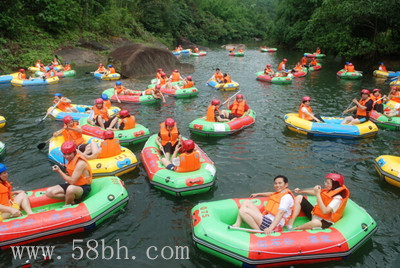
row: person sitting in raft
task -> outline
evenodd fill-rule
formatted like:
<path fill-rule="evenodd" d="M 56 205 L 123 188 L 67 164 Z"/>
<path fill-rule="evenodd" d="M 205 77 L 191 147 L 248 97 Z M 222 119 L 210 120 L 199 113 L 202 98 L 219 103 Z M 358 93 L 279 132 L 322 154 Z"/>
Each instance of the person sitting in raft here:
<path fill-rule="evenodd" d="M 230 75 L 226 73 L 224 73 L 223 78 L 223 82 L 222 83 L 224 84 L 233 82 L 232 81 Z"/>
<path fill-rule="evenodd" d="M 99 63 L 98 66 L 97 70 L 93 73 L 96 73 L 105 74 L 106 72 L 106 70 L 102 63 Z"/>
<path fill-rule="evenodd" d="M 67 61 L 65 61 L 64 72 L 67 71 L 72 70 L 72 68 L 69 62 Z"/>
<path fill-rule="evenodd" d="M 275 192 L 254 193 L 249 196 L 252 198 L 259 196 L 264 197 L 270 197 L 262 213 L 259 209 L 251 200 L 246 200 L 240 205 L 236 222 L 231 226 L 236 227 L 240 227 L 242 222 L 243 221 L 249 225 L 252 229 L 264 231 L 264 233 L 268 235 L 276 231 L 280 232 L 282 228 L 288 221 L 293 214 L 294 200 L 294 196 L 288 188 L 288 178 L 282 175 L 279 175 L 274 178 L 274 186 Z"/>
<path fill-rule="evenodd" d="M 369 98 L 370 94 L 369 90 L 365 89 L 364 89 L 362 90 L 361 91 L 361 98 L 358 102 L 355 98 L 351 101 L 356 105 L 351 108 L 344 111 L 343 110 L 343 114 L 348 113 L 346 112 L 356 111 L 354 116 L 348 116 L 340 123 L 343 125 L 354 125 L 359 124 L 368 120 L 369 120 L 369 113 L 371 110 L 373 105 L 373 101 Z"/>
<path fill-rule="evenodd" d="M 212 78 L 208 79 L 207 83 L 214 79 L 216 81 L 219 83 L 221 83 L 223 81 L 224 77 L 220 69 L 218 67 L 216 70 L 215 68 L 215 73 L 210 77 Z"/>
<path fill-rule="evenodd" d="M 51 61 L 51 66 L 56 67 L 60 66 L 60 64 L 57 58 L 54 58 L 52 62 Z"/>
<path fill-rule="evenodd" d="M 376 88 L 375 88 L 370 95 L 370 99 L 373 101 L 373 105 L 372 109 L 373 109 L 380 113 L 383 113 L 383 102 L 385 102 L 387 100 L 386 95 L 382 96 L 380 92 L 380 89 Z"/>
<path fill-rule="evenodd" d="M 321 54 L 321 50 L 318 46 L 315 53 L 316 54 Z"/>
<path fill-rule="evenodd" d="M 158 68 L 157 71 L 156 75 L 156 79 L 159 79 L 157 80 L 161 79 L 163 71 L 162 68 Z"/>
<path fill-rule="evenodd" d="M 27 78 L 24 68 L 23 70 L 22 67 L 20 70 L 19 68 L 18 79 L 23 80 L 29 80 L 30 78 L 31 77 Z"/>
<path fill-rule="evenodd" d="M 378 68 L 379 70 L 384 72 L 388 72 L 386 66 L 385 67 L 384 62 L 381 62 Z"/>
<path fill-rule="evenodd" d="M 80 127 L 78 122 L 74 122 L 72 117 L 68 115 L 62 119 L 64 126 L 62 129 L 58 130 L 53 133 L 53 137 L 57 137 L 58 136 L 63 135 L 64 139 L 64 141 L 73 141 L 75 144 L 77 149 L 82 153 L 89 155 L 92 150 L 92 148 L 86 148 L 88 147 L 92 147 L 96 144 L 94 143 L 84 144 L 84 140 L 82 136 L 82 128 Z"/>
<path fill-rule="evenodd" d="M 116 73 L 116 71 L 114 67 L 112 66 L 114 65 L 108 65 L 107 68 L 108 66 L 106 73 L 107 75 Z"/>
<path fill-rule="evenodd" d="M 225 122 L 230 121 L 229 119 L 221 117 L 222 113 L 220 112 L 219 107 L 221 103 L 220 100 L 216 99 L 214 99 L 208 107 L 207 110 L 206 121 L 211 122 Z"/>
<path fill-rule="evenodd" d="M 52 65 L 51 67 L 50 65 L 48 72 L 44 75 L 49 78 L 54 77 L 58 76 L 57 75 L 57 72 Z"/>
<path fill-rule="evenodd" d="M 130 115 L 128 110 L 122 110 L 119 112 L 118 129 L 120 130 L 124 130 L 131 129 L 135 128 L 136 124 L 135 116 L 134 115 Z"/>
<path fill-rule="evenodd" d="M 347 65 L 347 69 L 346 72 L 356 72 L 355 67 L 352 63 L 350 63 Z"/>
<path fill-rule="evenodd" d="M 178 81 L 183 80 L 182 76 L 181 76 L 179 71 L 177 70 L 179 69 L 175 69 L 172 73 L 169 78 L 171 82 L 180 82 Z"/>
<path fill-rule="evenodd" d="M 12 191 L 12 186 L 8 179 L 8 175 L 7 168 L 4 164 L 0 163 L 0 221 L 4 220 L 9 218 L 22 216 L 20 209 L 24 210 L 28 215 L 33 214 L 30 203 L 29 199 L 25 192 L 21 190 Z"/>
<path fill-rule="evenodd" d="M 235 50 L 234 46 L 233 48 L 232 46 L 229 50 L 229 53 L 233 53 Z"/>
<path fill-rule="evenodd" d="M 91 124 L 94 124 L 104 129 L 109 129 L 110 125 L 115 125 L 117 119 L 116 116 L 112 117 L 108 114 L 108 111 L 106 107 L 104 107 L 104 103 L 103 99 L 99 98 L 95 100 L 95 104 L 92 108 L 92 110 L 88 118 L 88 122 Z"/>
<path fill-rule="evenodd" d="M 184 80 L 184 85 L 182 87 L 183 89 L 195 87 L 193 86 L 195 85 L 193 81 L 192 76 L 187 76 Z"/>
<path fill-rule="evenodd" d="M 222 111 L 222 115 L 221 116 L 222 118 L 226 118 L 230 120 L 247 115 L 249 112 L 249 107 L 244 99 L 244 96 L 241 94 L 237 94 L 236 97 L 235 101 L 231 104 L 230 105 L 230 100 L 228 101 L 227 106 L 231 112 L 225 111 L 227 110 Z"/>
<path fill-rule="evenodd" d="M 238 53 L 243 53 L 243 51 L 244 50 L 240 49 L 239 48 Z"/>
<path fill-rule="evenodd" d="M 155 99 L 159 99 L 164 103 L 166 102 L 165 98 L 163 94 L 160 90 L 161 90 L 161 86 L 156 84 L 154 88 L 149 88 L 143 91 L 142 95 L 152 95 Z"/>
<path fill-rule="evenodd" d="M 308 61 L 306 56 L 303 56 L 300 61 L 301 66 L 304 66 L 302 67 L 307 66 L 307 61 Z"/>
<path fill-rule="evenodd" d="M 197 46 L 194 46 L 194 50 L 193 48 L 194 53 L 199 53 L 199 50 Z"/>
<path fill-rule="evenodd" d="M 101 99 L 103 99 L 103 105 L 107 108 L 105 109 L 110 109 L 112 104 L 111 103 L 111 102 L 107 94 L 101 94 Z"/>
<path fill-rule="evenodd" d="M 54 96 L 53 103 L 58 105 L 56 107 L 62 111 L 62 112 L 75 113 L 79 111 L 75 108 L 76 107 L 71 106 L 71 100 L 66 97 L 63 97 L 61 93 L 55 93 Z"/>
<path fill-rule="evenodd" d="M 88 157 L 85 156 L 85 159 L 89 160 L 94 159 L 99 159 L 113 157 L 118 155 L 122 152 L 119 140 L 114 138 L 114 133 L 112 130 L 109 130 L 105 131 L 103 136 L 104 140 L 98 148 L 97 144 L 94 148 L 93 146 L 93 150 L 90 156 Z"/>
<path fill-rule="evenodd" d="M 115 81 L 114 91 L 114 95 L 118 102 L 121 103 L 121 102 L 118 97 L 118 95 L 132 95 L 132 90 L 128 89 L 123 86 L 121 81 L 117 81 L 116 83 Z"/>
<path fill-rule="evenodd" d="M 400 87 L 396 86 L 391 86 L 391 90 L 388 97 L 390 101 L 391 100 L 398 102 L 400 101 Z"/>
<path fill-rule="evenodd" d="M 302 98 L 302 102 L 298 110 L 299 117 L 306 120 L 314 122 L 323 123 L 324 123 L 323 119 L 318 115 L 314 114 L 310 105 L 311 99 L 309 96 L 305 96 Z"/>
<path fill-rule="evenodd" d="M 167 169 L 178 172 L 189 172 L 197 170 L 201 168 L 200 154 L 195 148 L 195 143 L 191 140 L 185 140 L 181 142 L 183 143 L 176 146 L 172 156 L 172 162 L 167 158 L 161 158 L 161 162 Z M 182 153 L 177 157 L 178 152 L 182 150 Z"/>
<path fill-rule="evenodd" d="M 274 76 L 274 72 L 271 67 L 271 64 L 267 64 L 264 70 L 264 74 L 272 77 Z"/>
<path fill-rule="evenodd" d="M 314 57 L 313 57 L 309 64 L 310 68 L 312 66 L 316 66 L 318 62 L 316 58 Z"/>
<path fill-rule="evenodd" d="M 164 151 L 164 154 L 167 159 L 170 159 L 171 153 L 172 155 L 177 145 L 180 144 L 182 139 L 179 131 L 176 125 L 175 120 L 171 118 L 167 118 L 164 122 L 160 124 L 160 131 L 157 138 L 156 137 L 156 142 L 160 149 Z"/>
<path fill-rule="evenodd" d="M 90 166 L 85 158 L 76 151 L 76 144 L 72 141 L 65 141 L 61 147 L 61 151 L 64 157 L 68 162 L 66 166 L 66 173 L 63 172 L 58 165 L 53 165 L 52 170 L 56 172 L 61 176 L 65 183 L 50 187 L 46 191 L 46 196 L 50 198 L 61 199 L 65 199 L 65 205 L 72 205 L 78 203 L 90 193 L 92 180 L 92 172 Z"/>
<path fill-rule="evenodd" d="M 278 67 L 278 71 L 282 72 L 286 70 L 286 64 L 287 60 L 286 58 L 282 60 L 282 63 L 281 61 Z"/>
<path fill-rule="evenodd" d="M 309 201 L 301 195 L 296 196 L 293 216 L 287 224 L 288 229 L 291 230 L 294 222 L 301 210 L 304 212 L 310 221 L 293 229 L 296 230 L 305 230 L 315 228 L 328 228 L 333 224 L 340 220 L 343 215 L 350 193 L 346 186 L 344 184 L 344 177 L 340 174 L 334 173 L 330 173 L 325 176 L 325 188 L 322 190 L 320 185 L 316 185 L 312 190 L 301 190 L 297 188 L 293 191 L 296 193 L 301 193 L 311 195 L 315 195 L 317 198 L 317 202 L 314 208 Z"/>
<path fill-rule="evenodd" d="M 298 72 L 302 71 L 303 67 L 301 66 L 300 62 L 297 62 L 296 66 L 292 69 L 292 72 Z"/>
<path fill-rule="evenodd" d="M 41 61 L 42 60 L 38 59 L 35 64 L 35 67 L 40 69 L 41 65 Z"/>

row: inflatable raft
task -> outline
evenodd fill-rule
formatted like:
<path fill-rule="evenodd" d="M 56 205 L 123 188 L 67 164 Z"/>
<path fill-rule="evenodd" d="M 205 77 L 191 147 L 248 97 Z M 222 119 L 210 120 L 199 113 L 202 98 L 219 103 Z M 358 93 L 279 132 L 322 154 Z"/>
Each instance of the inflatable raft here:
<path fill-rule="evenodd" d="M 4 143 L 0 141 L 0 158 L 4 156 L 6 151 L 6 147 Z"/>
<path fill-rule="evenodd" d="M 30 66 L 29 68 L 28 66 L 28 71 L 32 72 L 36 72 L 40 71 L 40 68 L 32 66 Z M 61 66 L 53 66 L 53 68 L 57 71 L 61 71 L 65 68 L 64 67 L 60 65 Z M 43 67 L 47 70 L 45 71 L 49 71 L 50 70 L 49 66 L 47 66 Z"/>
<path fill-rule="evenodd" d="M 308 67 L 308 71 L 316 71 L 321 70 L 322 66 L 320 63 L 318 63 L 314 66 L 312 66 Z"/>
<path fill-rule="evenodd" d="M 400 71 L 393 72 L 393 71 L 386 72 L 384 71 L 376 70 L 373 72 L 373 76 L 380 78 L 391 78 L 400 76 Z"/>
<path fill-rule="evenodd" d="M 242 57 L 244 57 L 244 53 L 242 52 L 233 52 L 228 54 L 230 55 L 228 56 Z"/>
<path fill-rule="evenodd" d="M 180 55 L 187 55 L 191 54 L 191 49 L 182 49 L 184 50 L 180 50 Z"/>
<path fill-rule="evenodd" d="M 118 80 L 122 77 L 121 76 L 119 73 L 115 73 L 106 75 L 98 73 L 94 73 L 94 77 L 99 79 L 109 81 L 114 80 Z"/>
<path fill-rule="evenodd" d="M 76 71 L 74 70 L 69 70 L 67 71 L 62 71 L 58 72 L 57 70 L 56 75 L 57 76 L 61 78 L 66 77 L 71 77 L 76 75 Z M 35 76 L 38 77 L 43 77 L 43 75 L 44 75 L 48 76 L 45 73 L 38 71 L 36 73 L 35 71 Z"/>
<path fill-rule="evenodd" d="M 134 170 L 138 164 L 137 158 L 132 151 L 125 147 L 121 147 L 121 153 L 116 156 L 106 158 L 87 160 L 91 168 L 93 177 L 114 176 L 118 176 Z M 48 157 L 51 162 L 56 164 L 63 168 L 67 163 L 61 151 L 61 146 L 64 141 L 64 137 L 62 136 L 53 137 L 50 141 L 49 146 L 49 152 Z M 95 142 L 99 147 L 102 141 L 102 140 L 90 136 L 84 135 L 83 136 L 85 143 Z"/>
<path fill-rule="evenodd" d="M 391 82 L 390 81 L 390 86 L 396 86 L 398 89 L 400 86 L 400 80 L 396 80 Z"/>
<path fill-rule="evenodd" d="M 257 77 L 256 79 L 259 81 L 264 82 L 268 82 L 274 84 L 282 84 L 280 85 L 287 84 L 291 84 L 293 79 L 290 77 L 272 77 L 268 75 L 264 74 L 264 72 L 262 71 L 256 73 Z"/>
<path fill-rule="evenodd" d="M 108 218 L 125 206 L 129 199 L 128 193 L 124 186 L 122 181 L 117 177 L 106 177 L 93 180 L 90 193 L 83 201 L 78 204 L 65 206 L 64 200 L 52 199 L 46 197 L 45 192 L 47 188 L 38 189 L 27 192 L 34 214 L 30 215 L 26 215 L 1 221 L 0 238 L 0 249 L 3 250 L 13 246 L 26 244 L 46 239 L 83 232 L 89 231 L 95 228 Z"/>
<path fill-rule="evenodd" d="M 181 98 L 187 98 L 196 97 L 198 94 L 198 89 L 194 87 L 183 89 L 184 88 L 176 89 L 173 88 L 169 89 L 168 89 L 164 87 L 159 90 L 164 94 L 180 99 Z"/>
<path fill-rule="evenodd" d="M 130 145 L 138 143 L 146 140 L 150 135 L 149 129 L 140 124 L 136 123 L 135 128 L 131 129 L 123 130 L 113 130 L 115 138 L 120 140 L 120 145 Z M 87 122 L 88 118 L 80 118 L 79 123 L 82 129 L 84 134 L 103 139 L 105 130 L 96 125 L 92 125 Z"/>
<path fill-rule="evenodd" d="M 143 91 L 133 91 L 133 95 L 118 95 L 119 100 L 123 103 L 144 104 L 151 104 L 155 103 L 159 101 L 159 99 L 155 99 L 152 95 L 143 95 Z M 111 101 L 112 102 L 117 102 L 117 100 L 115 96 L 114 95 L 114 88 L 110 88 L 102 92 L 102 94 L 106 94 Z"/>
<path fill-rule="evenodd" d="M 331 137 L 348 138 L 352 139 L 357 138 L 364 138 L 373 136 L 378 133 L 378 128 L 373 122 L 369 121 L 353 126 L 349 125 L 342 125 L 340 124 L 344 118 L 334 117 L 328 117 L 320 116 L 326 123 L 319 123 L 310 121 L 300 118 L 297 113 L 289 113 L 284 116 L 284 119 L 287 126 L 292 131 L 311 136 L 320 137 Z"/>
<path fill-rule="evenodd" d="M 277 50 L 277 48 L 260 48 L 260 51 L 263 52 L 276 52 Z"/>
<path fill-rule="evenodd" d="M 57 108 L 49 107 L 47 111 L 47 113 L 56 120 L 61 121 L 64 117 L 68 115 L 72 116 L 73 120 L 75 121 L 79 121 L 79 119 L 90 116 L 89 115 L 89 113 L 92 107 L 93 106 L 85 105 L 71 104 L 71 106 L 76 108 L 79 112 L 72 113 L 66 112 L 64 112 Z M 114 107 L 112 106 L 108 111 L 109 115 L 111 116 L 115 116 L 118 114 L 121 109 L 118 107 Z"/>
<path fill-rule="evenodd" d="M 322 53 L 319 54 L 313 53 L 304 53 L 304 56 L 310 58 L 323 58 L 327 55 L 324 54 L 320 54 Z"/>
<path fill-rule="evenodd" d="M 11 80 L 11 84 L 14 86 L 34 86 L 47 85 L 54 84 L 59 82 L 59 77 L 55 76 L 55 77 L 48 78 L 42 79 L 44 78 L 32 78 L 27 80 L 23 80 L 16 78 L 15 78 Z"/>
<path fill-rule="evenodd" d="M 149 178 L 151 184 L 156 188 L 176 196 L 184 196 L 208 192 L 214 184 L 216 169 L 213 162 L 209 158 L 206 153 L 197 146 L 196 150 L 200 153 L 201 159 L 201 168 L 198 170 L 190 172 L 177 172 L 165 169 L 160 160 L 162 156 L 158 146 L 155 141 L 158 135 L 154 134 L 147 141 L 141 153 L 141 158 Z"/>
<path fill-rule="evenodd" d="M 199 57 L 208 55 L 207 54 L 207 52 L 205 51 L 201 51 L 197 53 L 191 53 L 190 56 L 195 57 Z"/>
<path fill-rule="evenodd" d="M 346 259 L 372 236 L 377 229 L 377 225 L 375 221 L 365 210 L 349 199 L 342 218 L 330 227 L 325 229 L 287 231 L 275 232 L 268 236 L 263 233 L 256 233 L 247 227 L 240 230 L 228 228 L 235 222 L 238 212 L 239 204 L 248 198 L 242 199 L 229 199 L 198 204 L 191 210 L 192 226 L 192 237 L 197 248 L 240 267 L 258 267 L 283 266 L 287 267 L 298 264 L 305 264 Z M 268 199 L 264 198 L 251 198 L 261 211 Z M 298 226 L 309 220 L 301 214 L 296 220 L 294 226 Z M 316 197 L 310 196 L 309 200 L 312 204 L 316 204 Z"/>
<path fill-rule="evenodd" d="M 382 179 L 383 179 L 390 184 L 396 186 L 396 187 L 400 187 L 400 157 L 396 156 L 388 155 L 382 155 L 378 157 L 374 160 L 375 168 L 379 174 Z"/>
<path fill-rule="evenodd" d="M 210 122 L 206 121 L 206 117 L 199 118 L 194 120 L 189 124 L 189 128 L 191 132 L 204 136 L 226 136 L 237 132 L 245 128 L 249 127 L 255 123 L 255 119 L 256 113 L 251 109 L 248 114 L 244 116 L 238 118 L 234 118 L 233 120 L 226 122 Z"/>
<path fill-rule="evenodd" d="M 238 89 L 240 84 L 234 81 L 233 81 L 230 83 L 218 83 L 216 80 L 212 79 L 206 84 L 209 86 L 217 90 L 225 91 L 229 91 Z"/>
<path fill-rule="evenodd" d="M 379 128 L 384 128 L 397 131 L 400 131 L 400 117 L 396 116 L 397 117 L 389 117 L 374 110 L 371 110 L 370 115 L 370 120 L 376 124 Z"/>
<path fill-rule="evenodd" d="M 2 116 L 0 116 L 0 128 L 3 128 L 4 127 L 6 123 L 6 119 Z"/>
<path fill-rule="evenodd" d="M 297 78 L 306 76 L 308 72 L 308 69 L 305 67 L 303 67 L 301 71 L 298 71 L 293 73 L 293 77 L 296 77 Z"/>
<path fill-rule="evenodd" d="M 17 73 L 13 73 L 8 75 L 1 75 L 0 78 L 0 84 L 6 84 L 11 82 L 12 79 L 13 81 L 13 79 L 18 77 L 18 72 L 15 72 Z"/>
<path fill-rule="evenodd" d="M 342 68 L 341 70 L 337 72 L 337 76 L 342 79 L 353 80 L 357 79 L 361 79 L 363 75 L 359 72 L 358 71 L 352 72 L 345 72 L 344 68 L 343 70 Z"/>

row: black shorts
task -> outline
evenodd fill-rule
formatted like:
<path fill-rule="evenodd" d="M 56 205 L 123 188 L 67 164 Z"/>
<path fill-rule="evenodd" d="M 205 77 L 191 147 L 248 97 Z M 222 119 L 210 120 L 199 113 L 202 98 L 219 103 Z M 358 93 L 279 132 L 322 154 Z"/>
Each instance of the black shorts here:
<path fill-rule="evenodd" d="M 314 207 L 307 199 L 303 197 L 301 203 L 301 207 L 302 211 L 306 214 L 307 217 L 310 221 L 312 218 L 312 211 L 314 208 Z M 321 220 L 322 226 L 321 226 L 323 229 L 328 228 L 333 224 L 323 219 Z"/>
<path fill-rule="evenodd" d="M 107 128 L 108 128 L 113 120 L 114 120 L 115 116 L 111 118 L 107 121 L 105 122 L 104 123 L 104 127 Z M 97 126 L 100 126 L 97 120 L 97 118 L 100 116 L 98 116 L 94 118 L 94 121 Z"/>
<path fill-rule="evenodd" d="M 168 153 L 173 154 L 174 151 L 176 146 L 177 146 L 178 142 L 175 143 L 175 145 L 173 145 L 169 142 L 163 146 L 165 153 Z"/>
<path fill-rule="evenodd" d="M 79 185 L 83 190 L 83 191 L 82 195 L 80 199 L 76 199 L 75 202 L 75 203 L 79 203 L 80 202 L 90 193 L 91 189 L 91 185 Z M 59 184 L 59 185 L 64 191 L 65 194 L 66 190 L 70 185 L 70 184 L 66 182 L 67 183 Z"/>
<path fill-rule="evenodd" d="M 77 146 L 77 148 L 80 152 L 84 152 L 88 144 L 81 144 Z"/>

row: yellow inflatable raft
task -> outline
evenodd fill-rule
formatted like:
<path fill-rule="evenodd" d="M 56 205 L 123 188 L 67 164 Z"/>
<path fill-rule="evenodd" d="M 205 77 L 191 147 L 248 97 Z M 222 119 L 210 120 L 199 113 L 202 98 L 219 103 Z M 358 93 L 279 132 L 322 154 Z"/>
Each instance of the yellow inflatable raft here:
<path fill-rule="evenodd" d="M 381 155 L 374 160 L 375 168 L 379 174 L 382 179 L 383 179 L 390 184 L 400 188 L 400 157 L 398 156 L 386 155 Z"/>
<path fill-rule="evenodd" d="M 6 119 L 2 116 L 0 116 L 0 128 L 3 128 L 4 127 L 6 123 Z"/>

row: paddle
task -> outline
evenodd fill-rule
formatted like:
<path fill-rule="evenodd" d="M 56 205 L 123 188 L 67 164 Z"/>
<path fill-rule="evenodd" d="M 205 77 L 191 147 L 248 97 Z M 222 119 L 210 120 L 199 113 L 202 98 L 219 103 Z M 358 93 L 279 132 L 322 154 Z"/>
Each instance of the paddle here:
<path fill-rule="evenodd" d="M 389 81 L 391 82 L 396 80 L 399 79 L 400 76 L 396 76 L 388 78 Z"/>
<path fill-rule="evenodd" d="M 37 145 L 37 148 L 40 150 L 42 150 L 46 145 L 52 138 L 50 138 L 44 142 L 41 143 Z"/>
<path fill-rule="evenodd" d="M 226 103 L 231 99 L 241 92 L 241 90 L 240 90 L 237 92 L 222 103 L 221 106 L 222 106 Z"/>
<path fill-rule="evenodd" d="M 59 64 L 63 65 L 63 61 L 61 61 L 57 55 L 53 55 L 56 56 L 54 57 L 58 59 L 57 60 L 61 63 Z"/>
<path fill-rule="evenodd" d="M 239 227 L 232 226 L 228 226 L 228 229 L 233 230 L 238 230 L 250 232 L 257 233 L 264 233 L 264 231 L 252 229 Z"/>
<path fill-rule="evenodd" d="M 96 72 L 94 72 L 85 72 L 85 74 L 92 74 Z"/>
<path fill-rule="evenodd" d="M 347 107 L 345 110 L 345 111 L 349 109 L 353 104 L 353 100 Z M 344 113 L 343 113 L 339 116 L 342 117 L 344 116 Z"/>
<path fill-rule="evenodd" d="M 47 112 L 45 116 L 41 119 L 37 125 L 37 126 L 41 124 L 47 117 L 49 114 L 53 112 L 53 111 L 56 107 L 61 101 L 61 99 L 55 104 L 54 104 L 50 110 L 50 111 Z"/>

